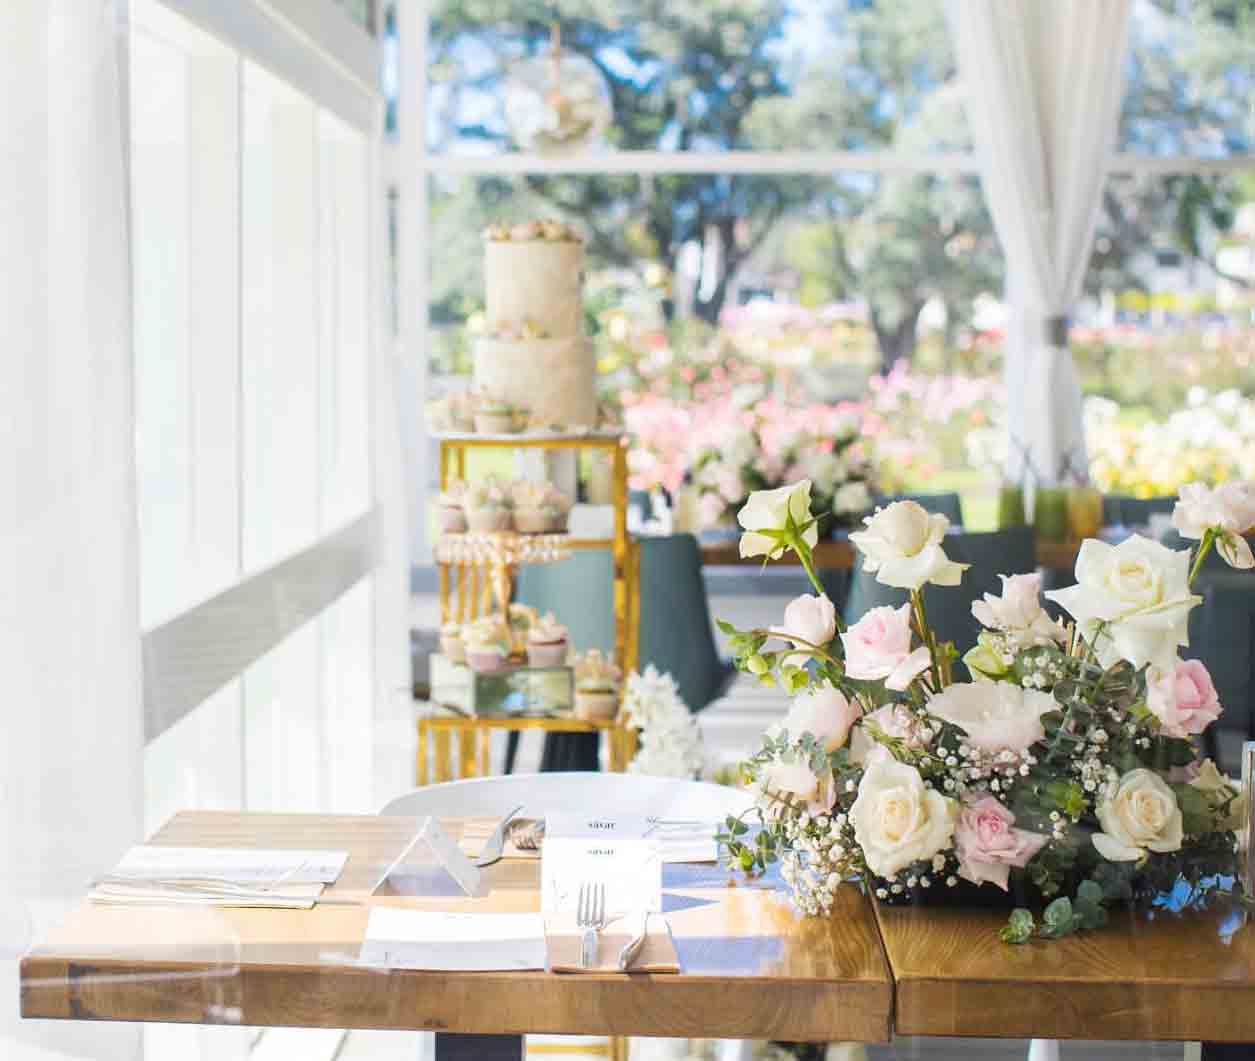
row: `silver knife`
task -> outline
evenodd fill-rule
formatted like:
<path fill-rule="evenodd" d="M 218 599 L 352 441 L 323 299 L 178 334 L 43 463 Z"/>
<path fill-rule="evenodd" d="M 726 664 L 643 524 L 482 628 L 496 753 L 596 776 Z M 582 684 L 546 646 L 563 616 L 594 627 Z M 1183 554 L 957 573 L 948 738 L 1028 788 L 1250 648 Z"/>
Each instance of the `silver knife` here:
<path fill-rule="evenodd" d="M 503 817 L 484 845 L 475 861 L 475 865 L 479 868 L 484 868 L 493 864 L 502 858 L 507 829 L 510 822 L 522 809 L 524 805 L 519 805 Z"/>
<path fill-rule="evenodd" d="M 618 970 L 625 973 L 642 950 L 648 934 L 648 927 L 649 911 L 644 911 L 641 916 L 638 932 L 621 950 L 618 957 Z"/>

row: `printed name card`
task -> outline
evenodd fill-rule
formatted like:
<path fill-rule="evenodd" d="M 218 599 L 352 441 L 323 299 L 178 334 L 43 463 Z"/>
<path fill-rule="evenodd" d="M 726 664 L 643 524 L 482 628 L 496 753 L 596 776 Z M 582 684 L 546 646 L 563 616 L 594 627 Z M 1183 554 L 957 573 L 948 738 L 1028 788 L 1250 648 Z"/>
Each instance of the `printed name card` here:
<path fill-rule="evenodd" d="M 614 917 L 633 912 L 661 910 L 662 861 L 657 839 L 613 827 L 576 830 L 575 836 L 561 824 L 557 834 L 551 833 L 555 816 L 546 819 L 546 836 L 542 851 L 542 912 L 546 915 L 577 913 L 581 884 L 604 885 L 606 917 Z"/>
<path fill-rule="evenodd" d="M 570 814 L 551 814 L 546 817 L 546 843 L 551 836 L 570 837 L 652 837 L 656 839 L 663 863 L 700 862 L 716 862 L 718 855 L 715 835 L 719 827 L 717 822 L 697 819 L 678 819 L 655 817 L 627 816 L 604 817 Z"/>
<path fill-rule="evenodd" d="M 368 966 L 443 971 L 480 971 L 540 969 L 545 967 L 546 947 L 543 917 L 534 913 L 522 914 L 430 912 L 387 907 L 375 907 L 371 910 L 359 958 L 361 963 Z"/>

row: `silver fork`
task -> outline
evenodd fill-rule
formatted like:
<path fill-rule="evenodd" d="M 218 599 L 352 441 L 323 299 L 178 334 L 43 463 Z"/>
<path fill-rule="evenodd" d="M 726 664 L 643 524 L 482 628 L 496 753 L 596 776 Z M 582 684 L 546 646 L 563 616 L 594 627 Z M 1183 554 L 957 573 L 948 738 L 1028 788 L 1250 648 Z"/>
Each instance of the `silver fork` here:
<path fill-rule="evenodd" d="M 601 882 L 585 882 L 580 885 L 577 901 L 577 926 L 582 930 L 580 968 L 589 968 L 596 964 L 598 933 L 605 925 L 606 913 L 605 885 Z"/>

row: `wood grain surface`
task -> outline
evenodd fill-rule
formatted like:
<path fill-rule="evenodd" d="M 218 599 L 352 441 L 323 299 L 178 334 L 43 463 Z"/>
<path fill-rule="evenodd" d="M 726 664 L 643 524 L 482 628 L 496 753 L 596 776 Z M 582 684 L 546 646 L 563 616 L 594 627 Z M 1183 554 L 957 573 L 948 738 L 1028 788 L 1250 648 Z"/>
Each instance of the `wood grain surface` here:
<path fill-rule="evenodd" d="M 1255 1042 L 1255 932 L 1238 902 L 1229 899 L 1207 911 L 1176 914 L 1164 911 L 1152 918 L 1114 911 L 1108 927 L 1059 940 L 1012 946 L 999 942 L 996 931 L 1006 920 L 1007 911 L 876 907 L 876 915 L 896 985 L 895 1032 L 902 1035 L 1031 1037 L 1065 1039 L 1209 1040 Z"/>
<path fill-rule="evenodd" d="M 505 860 L 485 871 L 491 891 L 485 898 L 367 896 L 366 889 L 418 828 L 415 819 L 198 812 L 177 815 L 152 841 L 175 845 L 346 849 L 351 854 L 343 876 L 327 895 L 361 900 L 361 905 L 318 907 L 311 911 L 114 907 L 83 903 L 21 963 L 21 1008 L 24 1017 L 425 1030 L 489 1033 L 547 1033 L 886 1041 L 890 1033 L 892 985 L 869 903 L 853 888 L 843 891 L 832 919 L 804 919 L 794 912 L 776 883 L 729 886 L 726 873 L 710 866 L 666 866 L 664 903 L 683 969 L 679 975 L 560 975 L 544 973 L 433 973 L 365 968 L 355 965 L 371 903 L 448 910 L 529 911 L 538 909 L 538 862 Z M 445 823 L 456 840 L 458 822 Z"/>

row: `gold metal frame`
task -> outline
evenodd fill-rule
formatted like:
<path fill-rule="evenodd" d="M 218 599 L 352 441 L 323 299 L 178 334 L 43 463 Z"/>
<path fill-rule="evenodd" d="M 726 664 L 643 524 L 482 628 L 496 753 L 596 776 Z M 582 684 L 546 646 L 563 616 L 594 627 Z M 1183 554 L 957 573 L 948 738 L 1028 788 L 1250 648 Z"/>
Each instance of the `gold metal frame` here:
<path fill-rule="evenodd" d="M 627 532 L 628 471 L 626 438 L 617 434 L 576 435 L 460 436 L 439 438 L 440 489 L 445 491 L 452 477 L 465 478 L 468 449 L 600 450 L 610 453 L 612 466 L 613 535 L 606 539 L 567 539 L 568 549 L 609 549 L 612 557 L 615 658 L 625 675 L 636 669 L 639 657 L 639 548 Z M 435 752 L 435 782 L 452 779 L 450 755 L 452 735 L 457 733 L 459 777 L 483 776 L 489 772 L 489 731 L 495 729 L 558 732 L 606 732 L 611 771 L 623 771 L 635 752 L 635 731 L 614 721 L 588 721 L 572 718 L 492 718 L 425 716 L 418 718 L 417 784 L 429 784 L 429 748 Z M 492 611 L 494 598 L 508 597 L 513 592 L 514 570 L 491 571 L 480 564 L 437 562 L 441 623 L 471 620 Z"/>

